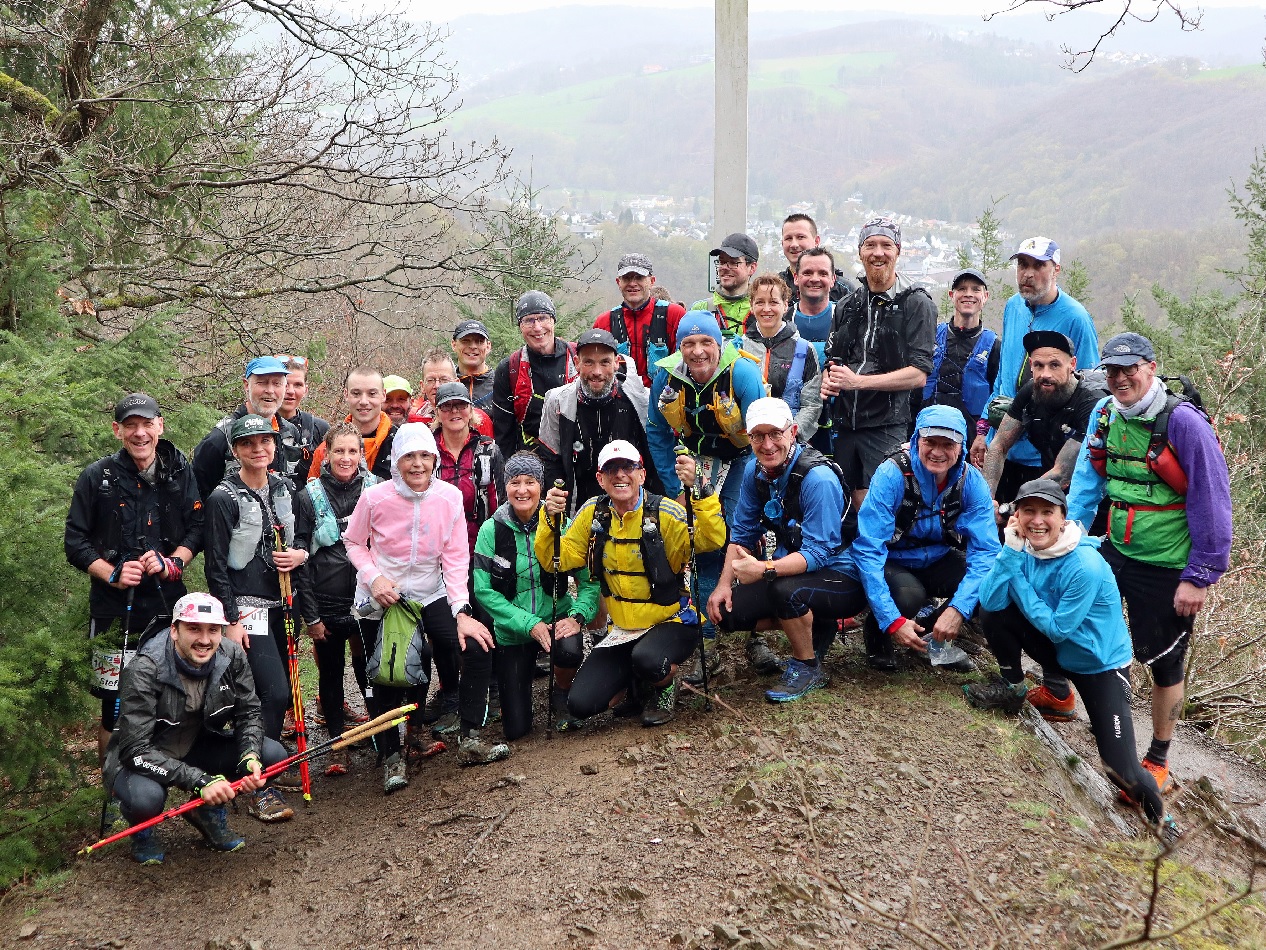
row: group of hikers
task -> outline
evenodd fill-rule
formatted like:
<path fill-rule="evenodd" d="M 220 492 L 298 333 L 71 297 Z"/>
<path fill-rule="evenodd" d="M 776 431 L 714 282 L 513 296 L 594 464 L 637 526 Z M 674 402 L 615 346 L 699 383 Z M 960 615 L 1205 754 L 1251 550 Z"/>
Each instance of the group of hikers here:
<path fill-rule="evenodd" d="M 186 456 L 165 439 L 160 405 L 143 392 L 119 400 L 112 427 L 123 448 L 83 470 L 65 526 L 67 560 L 91 576 L 90 625 L 101 705 L 100 751 L 110 820 L 137 825 L 159 814 L 173 786 L 207 803 L 186 815 L 214 849 L 235 850 L 244 840 L 228 828 L 225 805 L 240 792 L 250 815 L 267 823 L 293 816 L 281 792 L 300 785 L 291 772 L 263 781 L 295 728 L 296 630 L 307 629 L 319 671 L 317 720 L 332 735 L 412 701 L 408 724 L 373 736 L 387 794 L 407 786 L 410 749 L 429 756 L 454 742 L 462 766 L 498 761 L 534 726 L 533 678 L 548 675 L 547 728 L 566 732 L 607 711 L 657 727 L 674 718 L 681 681 L 704 687 L 720 666 L 716 631 L 748 631 L 743 652 L 774 702 L 793 702 L 828 684 L 823 658 L 844 631 L 860 627 L 869 667 L 896 674 L 915 656 L 960 673 L 976 668 L 955 642 L 969 626 L 983 632 L 1001 675 L 962 686 L 973 706 L 1017 714 L 1026 702 L 1051 721 L 1076 718 L 1074 687 L 1083 701 L 1108 776 L 1155 827 L 1164 827 L 1169 745 L 1183 708 L 1184 659 L 1206 591 L 1228 567 L 1231 538 L 1229 478 L 1217 438 L 1198 401 L 1169 391 L 1147 338 L 1123 332 L 1100 347 L 1090 314 L 1058 286 L 1060 247 L 1044 236 L 1023 241 L 1014 255 L 1017 291 L 1006 303 L 1000 334 L 981 323 L 990 288 L 982 272 L 965 268 L 950 280 L 951 318 L 938 324 L 936 302 L 898 270 L 902 231 L 891 218 L 873 218 L 859 232 L 860 281 L 845 278 L 808 215 L 791 214 L 782 225 L 786 270 L 760 272 L 757 242 L 736 232 L 714 249 L 718 289 L 689 308 L 665 299 L 647 256 L 627 253 L 616 267 L 621 302 L 570 342 L 557 337 L 555 303 L 542 291 L 525 292 L 514 307 L 523 345 L 490 370 L 491 334 L 477 319 L 454 328 L 452 353 L 429 351 L 417 392 L 406 378 L 358 365 L 344 378 L 345 419 L 329 424 L 302 409 L 309 366 L 304 357 L 261 355 L 245 364 L 242 402 Z M 1135 658 L 1152 672 L 1152 741 L 1140 763 L 1134 747 L 1129 666 Z M 150 828 L 130 836 L 134 858 L 159 864 L 163 846 Z M 187 593 L 181 572 L 202 552 L 208 593 Z M 343 685 L 348 654 L 367 714 L 349 703 Z M 348 772 L 345 749 L 326 758 L 327 777 Z M 1041 668 L 1026 676 L 1022 653 Z"/>

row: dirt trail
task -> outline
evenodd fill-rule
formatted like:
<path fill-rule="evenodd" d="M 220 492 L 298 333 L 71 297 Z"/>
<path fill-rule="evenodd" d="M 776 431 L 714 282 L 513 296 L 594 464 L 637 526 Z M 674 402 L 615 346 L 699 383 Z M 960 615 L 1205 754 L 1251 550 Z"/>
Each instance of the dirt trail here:
<path fill-rule="evenodd" d="M 917 928 L 939 935 L 945 946 L 1090 946 L 1122 928 L 1137 929 L 1145 868 L 1129 859 L 1137 845 L 1113 844 L 1112 832 L 1013 723 L 968 709 L 958 687 L 964 678 L 916 668 L 890 679 L 870 673 L 853 645 L 828 661 L 834 685 L 802 703 L 776 708 L 760 700 L 761 681 L 744 673 L 720 692 L 732 709 L 686 710 L 667 730 L 605 720 L 577 734 L 519 742 L 509 762 L 462 771 L 448 754 L 421 764 L 407 790 L 386 799 L 369 755 L 359 755 L 348 778 L 316 781 L 314 804 L 286 826 L 264 827 L 241 815 L 232 824 L 248 836 L 247 850 L 230 856 L 208 853 L 183 821 L 163 828 L 169 858 L 162 868 L 140 869 L 120 846 L 86 862 L 50 888 L 12 892 L 0 910 L 0 942 L 19 947 L 95 948 L 486 947 L 888 947 L 932 944 Z M 1212 946 L 1266 946 L 1266 913 L 1251 907 L 1205 928 Z M 1196 855 L 1207 870 L 1237 873 L 1231 849 L 1210 839 Z M 914 909 L 900 935 L 883 915 L 905 915 Z M 1216 892 L 1218 881 L 1199 877 L 1202 888 Z"/>

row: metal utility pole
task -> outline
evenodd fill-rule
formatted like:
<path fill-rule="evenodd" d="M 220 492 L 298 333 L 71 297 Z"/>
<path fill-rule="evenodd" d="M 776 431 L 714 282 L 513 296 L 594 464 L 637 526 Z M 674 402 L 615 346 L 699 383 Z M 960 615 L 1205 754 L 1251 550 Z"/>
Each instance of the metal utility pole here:
<path fill-rule="evenodd" d="M 748 189 L 748 0 L 714 0 L 715 26 L 714 226 L 714 241 L 729 233 L 745 231 Z"/>

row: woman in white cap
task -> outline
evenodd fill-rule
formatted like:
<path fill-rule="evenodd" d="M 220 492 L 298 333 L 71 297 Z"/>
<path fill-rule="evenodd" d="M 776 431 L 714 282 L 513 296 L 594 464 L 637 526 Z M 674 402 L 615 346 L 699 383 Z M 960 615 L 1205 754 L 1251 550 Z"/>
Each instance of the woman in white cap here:
<path fill-rule="evenodd" d="M 493 639 L 488 629 L 473 616 L 468 589 L 470 559 L 461 491 L 433 477 L 439 455 L 433 434 L 424 423 L 410 423 L 398 428 L 392 447 L 392 480 L 364 490 L 343 536 L 348 555 L 358 572 L 358 605 L 370 598 L 378 608 L 387 609 L 403 600 L 417 610 L 430 640 L 455 642 L 467 675 L 461 678 L 459 669 L 440 669 L 441 680 L 461 683 L 459 762 L 474 764 L 506 757 L 509 747 L 484 745 L 480 733 L 488 717 L 487 683 L 491 673 Z M 384 789 L 388 794 L 408 785 L 398 732 L 388 729 L 378 749 L 385 757 Z M 400 695 L 398 690 L 375 686 L 376 712 L 386 711 Z"/>

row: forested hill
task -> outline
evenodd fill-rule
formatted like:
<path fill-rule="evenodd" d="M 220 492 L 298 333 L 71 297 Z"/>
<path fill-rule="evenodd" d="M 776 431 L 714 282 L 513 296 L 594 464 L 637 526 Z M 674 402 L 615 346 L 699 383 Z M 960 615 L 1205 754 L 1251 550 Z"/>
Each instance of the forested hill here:
<path fill-rule="evenodd" d="M 1058 50 L 992 34 L 948 31 L 922 22 L 890 19 L 765 38 L 752 31 L 750 192 L 777 202 L 829 202 L 861 190 L 868 205 L 896 207 L 919 216 L 969 221 L 994 197 L 1008 196 L 1008 219 L 1026 221 L 1025 229 L 1089 236 L 1099 232 L 1182 228 L 1226 219 L 1225 187 L 1252 161 L 1254 146 L 1266 140 L 1266 72 L 1261 65 L 1209 70 L 1194 58 L 1134 67 L 1105 61 L 1084 75 L 1061 70 Z M 538 61 L 488 77 L 466 88 L 466 106 L 456 121 L 463 134 L 495 135 L 515 148 L 518 165 L 531 167 L 538 187 L 634 194 L 707 195 L 711 190 L 712 76 L 709 47 L 697 50 L 663 35 L 660 48 L 635 30 L 617 55 L 591 43 L 568 44 L 562 25 L 554 56 L 565 47 L 571 56 L 562 66 Z M 490 38 L 501 19 L 483 18 Z M 461 69 L 461 32 L 453 38 Z"/>

